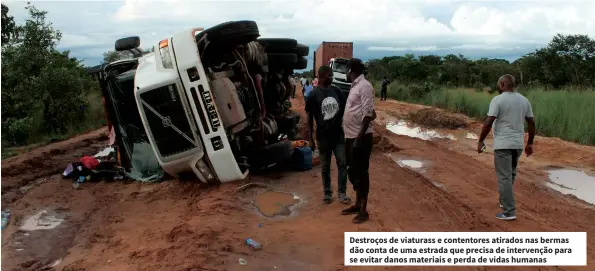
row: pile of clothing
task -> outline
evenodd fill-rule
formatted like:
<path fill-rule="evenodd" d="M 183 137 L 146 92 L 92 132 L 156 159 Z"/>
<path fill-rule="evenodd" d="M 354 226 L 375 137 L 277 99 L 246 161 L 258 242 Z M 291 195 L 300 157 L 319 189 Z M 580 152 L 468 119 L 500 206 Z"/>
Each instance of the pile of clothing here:
<path fill-rule="evenodd" d="M 94 156 L 85 156 L 80 159 L 80 161 L 69 163 L 63 173 L 63 178 L 75 180 L 74 181 L 76 185 L 89 181 L 108 180 L 120 180 L 125 178 L 126 174 L 125 170 L 119 165 L 116 159 L 116 153 L 113 147 L 108 147 L 103 150 Z"/>

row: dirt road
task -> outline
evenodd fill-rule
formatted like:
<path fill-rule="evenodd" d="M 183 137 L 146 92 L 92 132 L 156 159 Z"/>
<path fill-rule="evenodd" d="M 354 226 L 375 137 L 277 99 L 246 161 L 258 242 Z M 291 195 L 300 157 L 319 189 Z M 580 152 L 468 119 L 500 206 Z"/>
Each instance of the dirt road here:
<path fill-rule="evenodd" d="M 2 161 L 2 208 L 10 207 L 13 214 L 8 227 L 2 234 L 2 270 L 37 270 L 53 265 L 56 270 L 378 270 L 537 270 L 533 268 L 509 267 L 462 267 L 452 268 L 430 267 L 380 267 L 356 268 L 343 266 L 343 232 L 348 231 L 586 231 L 588 235 L 588 261 L 591 267 L 561 268 L 543 268 L 539 270 L 591 270 L 595 257 L 595 208 L 575 197 L 563 195 L 545 186 L 547 175 L 544 170 L 549 166 L 578 167 L 590 172 L 595 170 L 595 148 L 578 145 L 555 139 L 536 138 L 536 155 L 530 158 L 522 157 L 516 190 L 518 215 L 517 221 L 508 222 L 495 220 L 492 216 L 499 210 L 497 189 L 491 153 L 481 154 L 474 152 L 475 141 L 459 135 L 479 131 L 479 124 L 467 119 L 469 130 L 442 131 L 456 136 L 450 138 L 426 140 L 392 133 L 385 126 L 423 107 L 390 101 L 377 102 L 379 117 L 375 125 L 376 143 L 371 163 L 371 221 L 360 225 L 351 224 L 351 217 L 338 215 L 345 206 L 337 202 L 330 205 L 323 205 L 320 166 L 305 172 L 284 172 L 252 177 L 250 181 L 268 185 L 236 192 L 241 183 L 208 186 L 195 182 L 171 181 L 153 184 L 120 181 L 82 184 L 78 190 L 57 175 L 69 161 L 87 154 L 94 154 L 107 141 L 104 129 Z M 290 216 L 267 218 L 256 211 L 251 202 L 268 188 L 278 191 L 292 192 L 301 202 Z M 31 231 L 18 230 L 28 217 L 43 210 L 55 216 L 56 228 Z M 261 251 L 250 250 L 243 242 L 245 238 L 252 238 L 264 245 Z M 293 106 L 303 112 L 303 101 L 299 93 Z M 239 258 L 246 260 L 246 266 L 239 263 Z M 24 191 L 27 184 L 36 184 Z"/>

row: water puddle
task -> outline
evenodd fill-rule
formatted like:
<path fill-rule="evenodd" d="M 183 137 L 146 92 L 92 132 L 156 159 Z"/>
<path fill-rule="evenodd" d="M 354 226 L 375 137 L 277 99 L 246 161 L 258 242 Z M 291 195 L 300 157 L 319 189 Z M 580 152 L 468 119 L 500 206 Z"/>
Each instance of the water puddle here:
<path fill-rule="evenodd" d="M 407 167 L 415 169 L 419 169 L 423 167 L 423 163 L 421 161 L 413 160 L 398 160 L 397 162 L 400 166 L 405 167 Z"/>
<path fill-rule="evenodd" d="M 42 230 L 53 229 L 60 225 L 64 220 L 63 218 L 59 216 L 56 212 L 49 210 L 43 210 L 38 213 L 34 215 L 27 218 L 23 224 L 20 229 L 22 230 L 29 231 Z"/>
<path fill-rule="evenodd" d="M 477 140 L 479 138 L 476 134 L 468 132 L 467 131 L 466 138 L 467 139 Z"/>
<path fill-rule="evenodd" d="M 428 162 L 423 162 L 420 160 L 416 160 L 411 157 L 396 156 L 395 154 L 389 153 L 384 155 L 390 158 L 401 167 L 408 168 L 420 173 L 425 174 L 428 166 Z"/>
<path fill-rule="evenodd" d="M 392 122 L 389 121 L 386 125 L 386 128 L 390 131 L 396 134 L 422 139 L 423 140 L 440 139 L 444 138 L 452 140 L 458 140 L 455 136 L 449 133 L 446 133 L 435 130 L 423 128 L 418 126 L 416 126 L 404 121 Z"/>
<path fill-rule="evenodd" d="M 273 217 L 278 215 L 283 216 L 288 216 L 292 214 L 291 207 L 295 205 L 300 202 L 299 198 L 290 193 L 283 192 L 267 191 L 256 196 L 254 203 L 258 210 L 261 214 L 267 217 Z"/>
<path fill-rule="evenodd" d="M 554 169 L 546 171 L 549 173 L 549 182 L 546 183 L 547 186 L 564 194 L 568 194 L 576 196 L 576 197 L 592 204 L 595 204 L 595 177 L 587 175 L 585 172 L 579 170 L 559 169 Z"/>

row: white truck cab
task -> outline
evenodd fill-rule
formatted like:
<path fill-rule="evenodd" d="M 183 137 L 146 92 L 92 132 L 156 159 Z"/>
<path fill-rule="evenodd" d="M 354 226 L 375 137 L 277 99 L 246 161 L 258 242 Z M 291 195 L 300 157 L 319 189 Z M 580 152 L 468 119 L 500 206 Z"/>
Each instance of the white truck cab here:
<path fill-rule="evenodd" d="M 349 92 L 352 84 L 347 82 L 347 67 L 348 59 L 340 58 L 331 58 L 328 64 L 333 71 L 333 80 L 332 84 L 336 86 L 345 92 Z"/>
<path fill-rule="evenodd" d="M 199 27 L 176 33 L 172 37 L 162 40 L 154 53 L 142 57 L 139 61 L 135 79 L 135 95 L 138 108 L 152 147 L 163 169 L 168 173 L 175 176 L 190 168 L 202 182 L 220 181 L 227 182 L 243 179 L 247 176 L 249 170 L 242 171 L 236 162 L 224 129 L 222 129 L 219 114 L 215 105 L 209 83 L 199 56 L 195 39 L 195 32 L 202 31 Z M 185 57 L 175 58 L 177 54 Z M 200 123 L 205 119 L 209 123 Z"/>
<path fill-rule="evenodd" d="M 134 98 L 147 138 L 160 165 L 164 171 L 177 178 L 192 172 L 204 183 L 219 182 L 223 183 L 244 179 L 252 168 L 263 169 L 288 160 L 294 152 L 289 135 L 296 134 L 299 113 L 290 110 L 289 98 L 293 89 L 289 78 L 293 73 L 293 69 L 303 69 L 307 64 L 308 47 L 292 39 L 258 39 L 259 33 L 255 21 L 235 21 L 221 24 L 206 30 L 202 28 L 192 28 L 177 33 L 159 42 L 152 53 L 139 57 L 134 73 Z M 138 48 L 140 42 L 137 36 L 116 41 L 116 49 Z"/>

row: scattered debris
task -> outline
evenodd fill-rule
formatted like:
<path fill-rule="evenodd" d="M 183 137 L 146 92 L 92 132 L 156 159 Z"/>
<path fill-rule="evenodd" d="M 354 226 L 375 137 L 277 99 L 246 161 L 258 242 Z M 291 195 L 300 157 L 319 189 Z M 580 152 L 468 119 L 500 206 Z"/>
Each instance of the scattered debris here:
<path fill-rule="evenodd" d="M 244 259 L 243 258 L 239 258 L 239 264 L 242 265 L 247 265 L 247 261 Z"/>
<path fill-rule="evenodd" d="M 8 224 L 10 216 L 10 211 L 8 210 L 1 212 L 1 230 L 5 230 L 4 229 Z"/>
<path fill-rule="evenodd" d="M 251 240 L 250 238 L 246 240 L 246 244 L 252 248 L 256 250 L 259 250 L 263 247 L 260 244 L 252 239 Z"/>
<path fill-rule="evenodd" d="M 103 158 L 109 157 L 113 154 L 115 153 L 115 149 L 112 147 L 107 147 L 95 155 L 94 157 L 98 159 Z M 109 160 L 111 159 L 106 159 Z"/>

